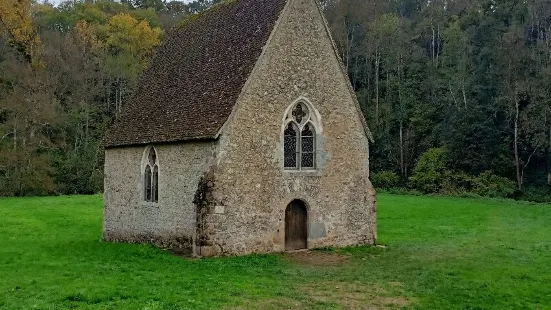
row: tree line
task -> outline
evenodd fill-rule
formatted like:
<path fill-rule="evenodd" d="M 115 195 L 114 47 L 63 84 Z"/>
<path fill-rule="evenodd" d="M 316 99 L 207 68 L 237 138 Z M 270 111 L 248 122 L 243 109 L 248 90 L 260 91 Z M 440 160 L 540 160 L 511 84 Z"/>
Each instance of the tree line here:
<path fill-rule="evenodd" d="M 120 113 L 122 107 L 136 86 L 139 76 L 144 70 L 167 30 L 189 15 L 199 12 L 212 5 L 213 1 L 201 0 L 186 4 L 181 1 L 139 0 L 118 2 L 109 0 L 87 1 L 66 1 L 57 6 L 32 0 L 1 0 L 0 5 L 0 195 L 9 196 L 96 193 L 102 190 L 103 176 L 103 149 L 102 140 L 107 127 Z"/>
<path fill-rule="evenodd" d="M 549 193 L 551 178 L 551 2 L 544 0 L 325 0 L 323 4 L 337 45 L 376 141 L 370 149 L 374 182 L 389 187 L 397 186 L 429 192 L 472 191 L 481 177 L 490 182 L 502 181 L 500 186 L 509 188 L 507 196 L 542 196 Z M 423 187 L 427 182 L 436 184 L 429 189 Z"/>
<path fill-rule="evenodd" d="M 484 195 L 491 189 L 503 196 L 545 196 L 551 185 L 551 6 L 547 0 L 320 0 L 336 44 L 375 140 L 371 148 L 371 161 L 374 183 L 380 187 L 448 193 L 473 191 Z M 117 117 L 166 32 L 189 15 L 199 13 L 220 0 L 202 0 L 191 2 L 152 0 L 124 0 L 68 1 L 56 6 L 31 0 L 3 0 L 0 6 L 0 195 L 31 195 L 92 193 L 101 191 L 103 180 L 103 136 L 109 124 Z"/>

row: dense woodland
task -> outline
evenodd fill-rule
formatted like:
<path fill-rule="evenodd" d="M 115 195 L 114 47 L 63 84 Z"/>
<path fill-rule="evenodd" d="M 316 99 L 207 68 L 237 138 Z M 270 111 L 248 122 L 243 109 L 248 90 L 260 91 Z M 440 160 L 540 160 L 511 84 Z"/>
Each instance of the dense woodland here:
<path fill-rule="evenodd" d="M 343 61 L 375 140 L 371 148 L 371 162 L 374 184 L 380 188 L 398 188 L 427 193 L 462 194 L 466 193 L 544 200 L 551 186 L 551 25 L 551 2 L 547 0 L 326 0 L 321 3 Z M 167 31 L 189 16 L 200 12 L 219 1 L 201 0 L 187 4 L 179 1 L 142 0 L 114 2 L 109 0 L 64 2 L 57 7 L 28 0 L 0 0 L 0 195 L 28 195 L 94 193 L 101 191 L 103 180 L 103 136 L 109 124 L 116 119 Z"/>

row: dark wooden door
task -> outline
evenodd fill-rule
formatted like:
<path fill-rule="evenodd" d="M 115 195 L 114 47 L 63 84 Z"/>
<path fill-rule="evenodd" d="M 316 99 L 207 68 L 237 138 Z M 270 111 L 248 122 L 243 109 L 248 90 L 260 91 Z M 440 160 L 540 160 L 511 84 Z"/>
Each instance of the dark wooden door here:
<path fill-rule="evenodd" d="M 298 200 L 294 200 L 287 207 L 285 214 L 285 249 L 290 250 L 307 249 L 307 211 L 304 203 Z"/>

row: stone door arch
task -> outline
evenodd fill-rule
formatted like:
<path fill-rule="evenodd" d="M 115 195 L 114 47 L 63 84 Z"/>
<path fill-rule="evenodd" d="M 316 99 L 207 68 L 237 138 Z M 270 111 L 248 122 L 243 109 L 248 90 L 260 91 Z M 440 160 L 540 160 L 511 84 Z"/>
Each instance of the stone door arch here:
<path fill-rule="evenodd" d="M 304 249 L 307 249 L 307 222 L 308 224 L 307 207 L 301 200 L 293 200 L 287 207 L 285 213 L 285 251 Z"/>

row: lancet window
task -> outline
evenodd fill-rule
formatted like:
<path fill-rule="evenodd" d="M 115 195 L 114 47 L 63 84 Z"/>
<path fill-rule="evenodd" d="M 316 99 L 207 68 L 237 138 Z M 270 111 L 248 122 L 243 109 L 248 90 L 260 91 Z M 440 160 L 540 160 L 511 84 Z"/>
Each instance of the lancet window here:
<path fill-rule="evenodd" d="M 159 170 L 156 151 L 152 146 L 149 150 L 144 168 L 144 178 L 143 182 L 144 186 L 144 200 L 148 202 L 158 202 L 158 188 Z"/>

